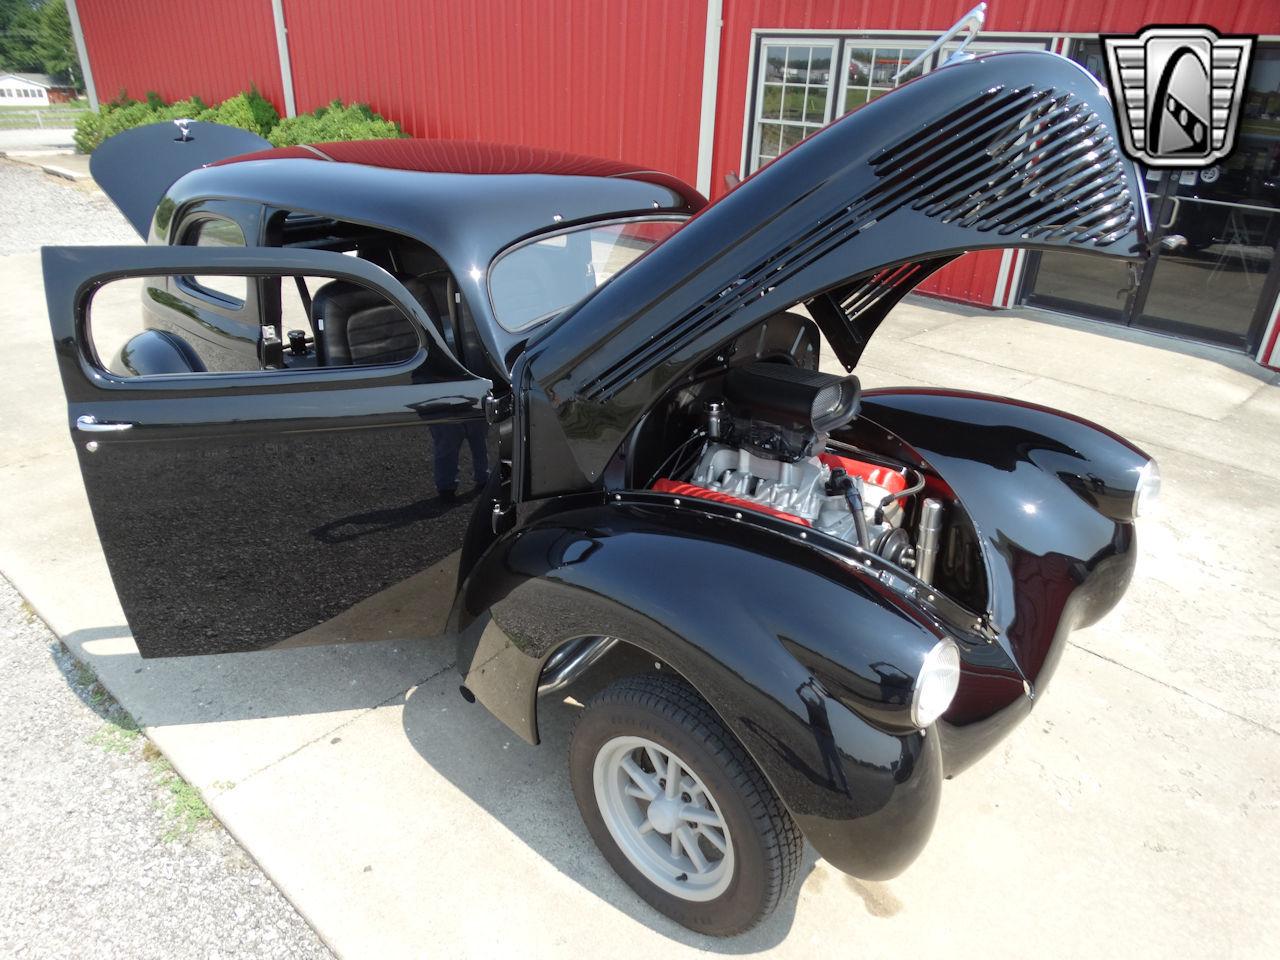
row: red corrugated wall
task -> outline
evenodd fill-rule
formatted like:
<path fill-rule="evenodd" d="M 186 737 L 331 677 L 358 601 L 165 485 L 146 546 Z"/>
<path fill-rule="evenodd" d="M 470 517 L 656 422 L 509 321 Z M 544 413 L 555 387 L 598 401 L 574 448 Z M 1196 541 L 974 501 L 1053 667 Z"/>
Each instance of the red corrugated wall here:
<path fill-rule="evenodd" d="M 706 5 L 702 0 L 284 0 L 297 108 L 307 111 L 334 98 L 365 101 L 416 136 L 489 140 L 555 148 L 641 163 L 692 180 L 696 178 Z M 99 96 L 108 100 L 122 89 L 138 98 L 151 89 L 172 100 L 196 93 L 213 102 L 254 84 L 281 109 L 283 97 L 270 0 L 80 0 L 78 5 Z M 712 194 L 723 194 L 725 173 L 739 173 L 752 30 L 943 30 L 973 5 L 968 0 L 725 0 L 712 170 Z M 1280 1 L 1267 0 L 998 0 L 989 12 L 988 30 L 1046 34 L 1132 32 L 1149 22 L 1206 22 L 1226 32 L 1280 34 Z M 938 295 L 985 304 L 992 303 L 1001 254 L 988 251 L 960 258 L 923 287 Z"/>
<path fill-rule="evenodd" d="M 80 0 L 77 4 L 97 93 L 104 103 L 123 91 L 139 100 L 152 90 L 171 101 L 197 94 L 212 104 L 240 92 L 253 84 L 280 109 L 283 105 L 282 84 L 270 0 L 115 0 Z"/>
<path fill-rule="evenodd" d="M 383 2 L 376 0 L 284 0 L 298 110 L 310 110 L 336 97 L 358 97 L 417 136 L 498 141 L 578 152 L 645 164 L 692 181 L 696 174 L 706 9 L 702 0 L 437 0 L 431 3 Z"/>
<path fill-rule="evenodd" d="M 704 0 L 458 0 L 284 0 L 297 109 L 306 112 L 335 98 L 364 101 L 417 136 L 510 142 L 598 155 L 652 166 L 692 181 L 696 175 L 706 10 Z M 80 0 L 78 5 L 97 90 L 105 101 L 122 90 L 138 98 L 153 89 L 169 100 L 196 94 L 215 102 L 254 84 L 283 111 L 283 94 L 270 0 Z"/>
<path fill-rule="evenodd" d="M 941 32 L 967 12 L 977 0 L 725 0 L 712 172 L 712 195 L 724 193 L 726 173 L 738 174 L 742 160 L 744 121 L 753 30 L 835 30 L 862 31 L 921 30 Z M 1280 34 L 1280 0 L 1028 0 L 996 0 L 988 9 L 986 30 L 1046 34 L 1133 33 L 1150 23 L 1208 23 L 1223 32 Z M 920 287 L 938 296 L 991 305 L 1001 260 L 1000 251 L 967 254 Z"/>

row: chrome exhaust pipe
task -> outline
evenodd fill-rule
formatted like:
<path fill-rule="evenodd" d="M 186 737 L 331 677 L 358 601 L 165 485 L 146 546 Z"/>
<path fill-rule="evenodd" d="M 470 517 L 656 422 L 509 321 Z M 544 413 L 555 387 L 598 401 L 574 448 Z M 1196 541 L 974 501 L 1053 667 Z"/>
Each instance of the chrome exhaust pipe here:
<path fill-rule="evenodd" d="M 942 531 L 943 504 L 937 499 L 925 499 L 922 504 L 918 531 L 915 575 L 926 584 L 932 584 Z"/>
<path fill-rule="evenodd" d="M 591 639 L 572 641 L 551 655 L 543 669 L 537 692 L 541 696 L 559 691 L 567 687 L 617 644 L 617 638 L 601 637 Z"/>

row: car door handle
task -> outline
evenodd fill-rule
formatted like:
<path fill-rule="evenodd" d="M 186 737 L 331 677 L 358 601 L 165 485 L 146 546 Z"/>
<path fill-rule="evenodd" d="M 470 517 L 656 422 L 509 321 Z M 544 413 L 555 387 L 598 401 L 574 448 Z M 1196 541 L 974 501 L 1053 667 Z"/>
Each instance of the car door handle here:
<path fill-rule="evenodd" d="M 104 422 L 91 415 L 82 415 L 76 419 L 76 429 L 85 432 L 118 432 L 127 431 L 135 425 L 129 422 Z"/>

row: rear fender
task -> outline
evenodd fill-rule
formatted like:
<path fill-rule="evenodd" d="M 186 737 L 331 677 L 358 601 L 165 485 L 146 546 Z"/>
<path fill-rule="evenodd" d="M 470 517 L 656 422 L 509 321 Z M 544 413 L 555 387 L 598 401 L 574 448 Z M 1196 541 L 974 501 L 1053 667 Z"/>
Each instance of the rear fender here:
<path fill-rule="evenodd" d="M 758 526 L 671 505 L 617 502 L 567 510 L 532 521 L 494 543 L 464 581 L 455 608 L 460 668 L 475 697 L 522 737 L 537 742 L 536 690 L 543 663 L 560 644 L 584 636 L 620 637 L 677 670 L 707 700 L 756 762 L 810 841 L 836 867 L 867 879 L 893 876 L 923 848 L 936 815 L 942 773 L 937 737 L 909 728 L 910 692 L 924 657 L 940 637 L 935 628 L 869 575 L 799 541 Z"/>

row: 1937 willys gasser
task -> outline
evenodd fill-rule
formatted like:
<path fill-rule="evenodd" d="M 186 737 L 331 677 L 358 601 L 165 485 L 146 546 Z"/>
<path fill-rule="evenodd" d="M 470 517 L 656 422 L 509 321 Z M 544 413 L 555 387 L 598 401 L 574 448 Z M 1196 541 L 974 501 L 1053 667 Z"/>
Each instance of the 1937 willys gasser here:
<path fill-rule="evenodd" d="M 1054 55 L 1011 51 L 937 69 L 830 125 L 710 205 L 677 180 L 621 164 L 532 150 L 409 140 L 266 150 L 250 135 L 205 124 L 136 130 L 103 144 L 94 172 L 152 246 L 45 249 L 49 309 L 74 440 L 103 548 L 141 654 L 154 658 L 412 635 L 455 639 L 463 691 L 536 744 L 538 699 L 613 664 L 614 681 L 587 699 L 572 737 L 569 774 L 586 826 L 613 868 L 653 906 L 689 927 L 715 935 L 743 931 L 767 916 L 795 881 L 804 837 L 834 867 L 865 879 L 896 875 L 923 849 L 938 810 L 942 782 L 992 748 L 1042 697 L 1072 629 L 1096 621 L 1116 604 L 1133 572 L 1136 515 L 1159 481 L 1153 461 L 1130 443 L 1082 419 L 1022 402 L 942 389 L 860 390 L 857 378 L 818 372 L 822 344 L 850 371 L 888 311 L 923 279 L 967 250 L 1021 246 L 1133 258 L 1144 254 L 1146 207 L 1133 166 L 1121 156 L 1106 95 L 1082 68 Z M 93 344 L 95 296 L 122 277 L 142 277 L 145 327 L 107 358 Z M 303 328 L 285 330 L 290 297 Z M 458 490 L 467 463 L 478 489 Z"/>

